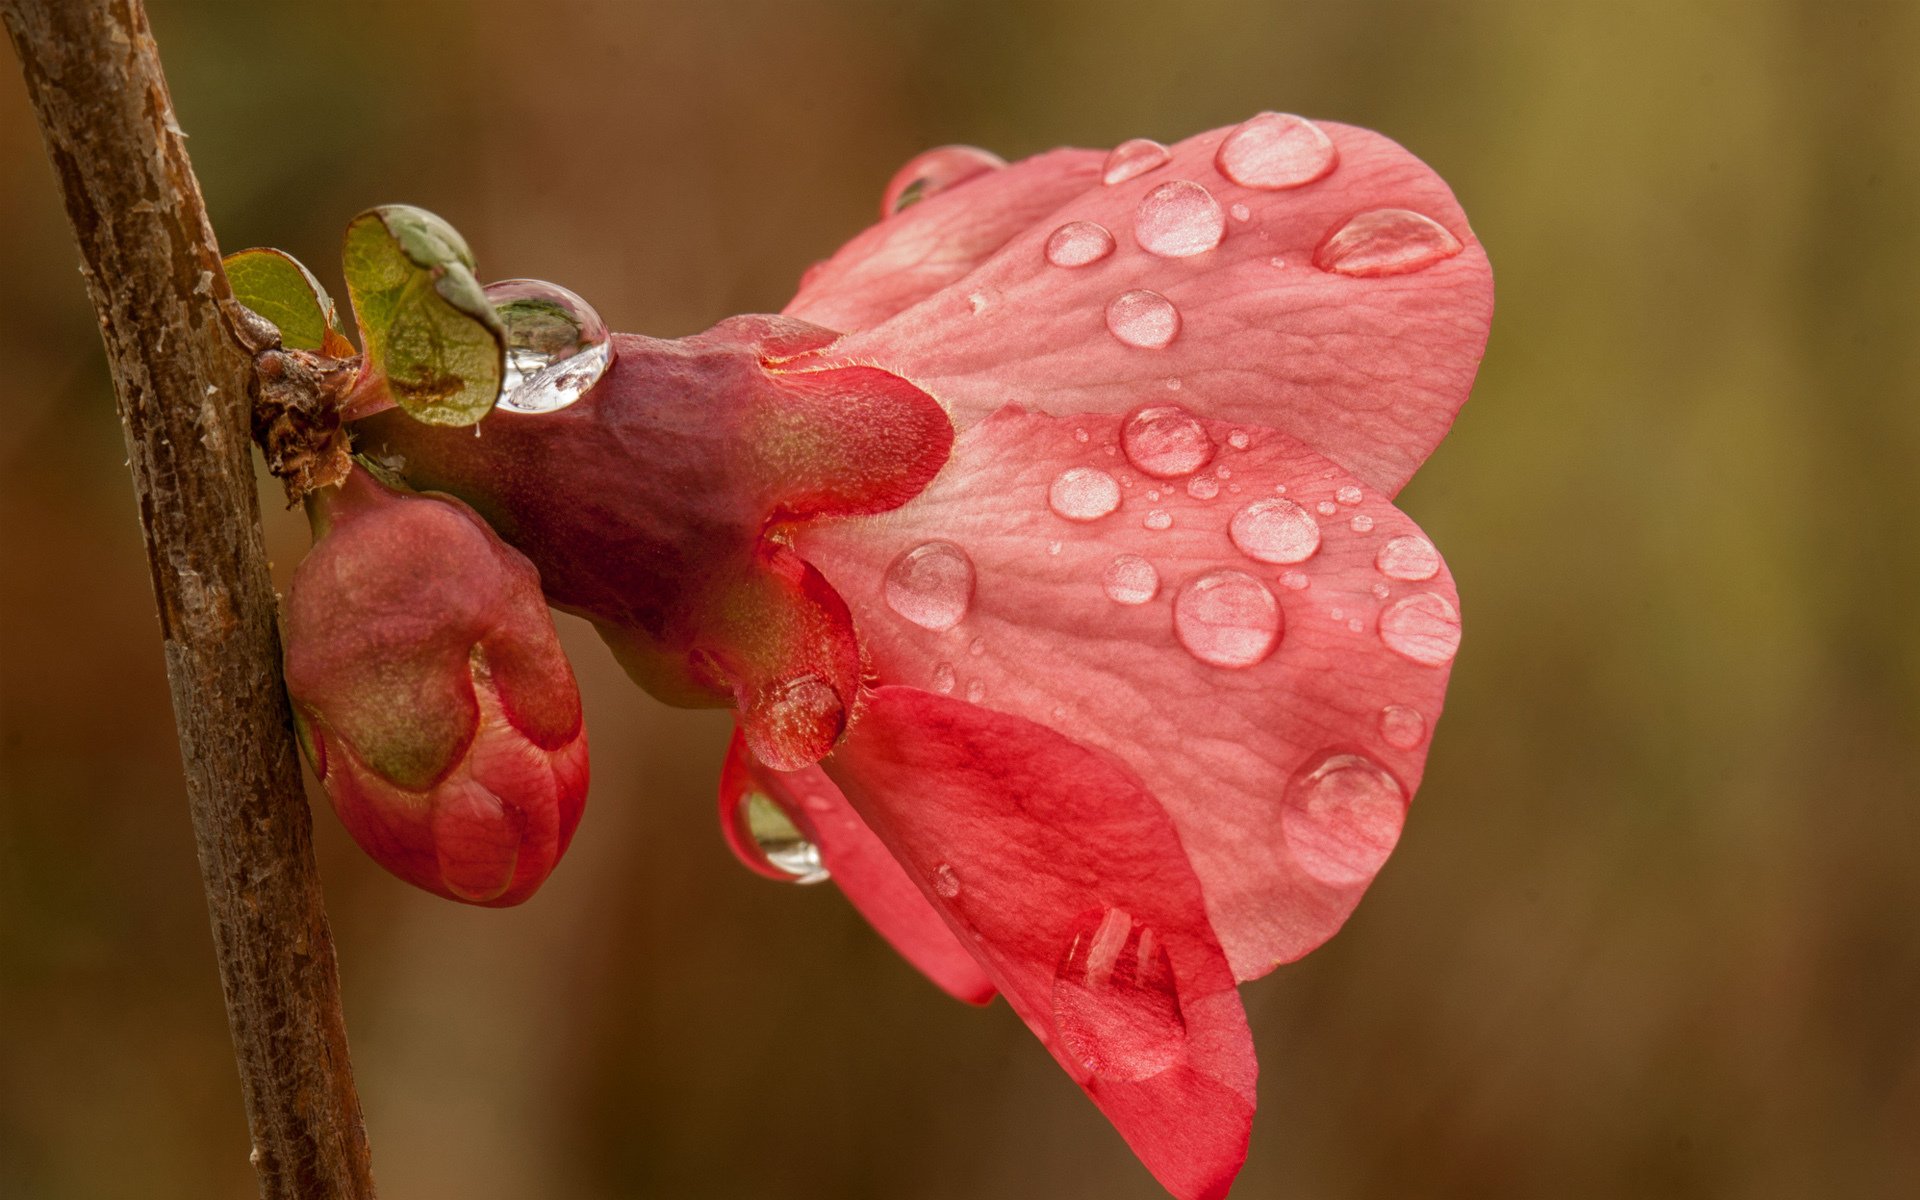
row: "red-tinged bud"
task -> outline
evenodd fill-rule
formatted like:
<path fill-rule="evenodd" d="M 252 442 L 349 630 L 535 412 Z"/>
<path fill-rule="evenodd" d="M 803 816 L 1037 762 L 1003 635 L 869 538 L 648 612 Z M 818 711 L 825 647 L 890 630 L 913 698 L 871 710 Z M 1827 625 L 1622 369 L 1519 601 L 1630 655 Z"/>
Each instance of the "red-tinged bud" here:
<path fill-rule="evenodd" d="M 490 906 L 516 905 L 537 890 L 567 848 L 582 812 L 589 776 L 587 745 L 577 685 L 558 642 L 534 566 L 504 542 L 466 505 L 447 496 L 396 491 L 357 466 L 342 485 L 313 494 L 308 503 L 317 541 L 294 575 L 288 599 L 286 678 L 304 748 L 342 822 L 362 848 L 401 879 L 448 898 Z"/>

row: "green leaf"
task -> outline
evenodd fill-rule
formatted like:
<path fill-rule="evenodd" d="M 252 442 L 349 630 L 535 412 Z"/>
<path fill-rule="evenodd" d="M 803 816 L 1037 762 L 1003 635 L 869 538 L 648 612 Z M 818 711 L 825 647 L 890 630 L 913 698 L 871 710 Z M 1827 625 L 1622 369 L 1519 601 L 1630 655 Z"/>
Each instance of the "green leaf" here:
<path fill-rule="evenodd" d="M 253 248 L 230 254 L 223 261 L 235 300 L 278 327 L 284 347 L 318 352 L 326 349 L 328 331 L 337 328 L 334 303 L 313 275 L 292 256 L 273 248 Z"/>
<path fill-rule="evenodd" d="M 343 256 L 347 282 L 370 369 L 381 373 L 396 404 L 418 421 L 441 425 L 471 425 L 487 414 L 501 393 L 505 364 L 505 330 L 474 274 L 474 258 L 462 237 L 438 216 L 413 206 L 395 205 L 370 209 L 348 225 Z"/>

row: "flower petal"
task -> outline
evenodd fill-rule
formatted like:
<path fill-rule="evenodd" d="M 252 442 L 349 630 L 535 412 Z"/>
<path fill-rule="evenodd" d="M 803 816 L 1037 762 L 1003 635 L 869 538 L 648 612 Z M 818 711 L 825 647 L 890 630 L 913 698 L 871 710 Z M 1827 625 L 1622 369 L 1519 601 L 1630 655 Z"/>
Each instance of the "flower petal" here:
<path fill-rule="evenodd" d="M 1245 1155 L 1253 1111 L 1257 1063 L 1232 975 L 1206 918 L 1201 892 L 1170 821 L 1138 779 L 1117 763 L 1038 724 L 911 688 L 881 687 L 824 768 L 975 953 L 1010 1004 L 1114 1124 L 1151 1172 L 1181 1200 L 1224 1196 Z"/>
<path fill-rule="evenodd" d="M 1459 625 L 1453 586 L 1437 553 L 1406 516 L 1319 455 L 1279 432 L 1146 411 L 1124 438 L 1118 417 L 1059 418 L 1008 410 L 960 435 L 952 463 L 920 498 L 883 518 L 816 522 L 796 532 L 796 550 L 817 566 L 847 601 L 879 681 L 953 691 L 986 706 L 1050 726 L 1128 763 L 1169 812 L 1205 891 L 1212 924 L 1242 980 L 1307 953 L 1337 930 L 1391 849 L 1423 767 L 1427 731 L 1439 715 Z M 969 591 L 957 619 L 929 627 L 917 575 L 893 567 L 930 542 L 953 548 L 970 563 Z M 1176 477 L 1162 480 L 1139 470 L 1139 462 Z"/>
<path fill-rule="evenodd" d="M 1330 174 L 1284 189 L 1243 186 L 1223 172 L 1224 160 L 1240 178 L 1260 180 L 1261 161 L 1220 152 L 1233 130 L 1216 130 L 1180 142 L 1165 163 L 1109 186 L 1088 188 L 1012 238 L 989 260 L 914 306 L 837 344 L 830 353 L 891 368 L 933 393 L 963 428 L 1010 403 L 1052 413 L 1125 412 L 1141 401 L 1141 390 L 1177 378 L 1188 406 L 1207 417 L 1279 428 L 1326 455 L 1381 492 L 1394 494 L 1441 439 L 1469 391 L 1486 339 L 1492 304 L 1491 274 L 1485 255 L 1445 182 L 1402 147 L 1371 131 L 1330 123 L 1318 126 L 1336 151 Z M 1053 266 L 1046 246 L 1056 232 L 1077 221 L 1102 225 L 1118 244 L 1114 252 L 1077 266 Z M 826 324 L 853 329 L 876 313 L 800 302 L 795 310 Z M 950 223 L 971 200 L 977 182 L 931 202 Z M 920 273 L 900 282 L 862 280 L 878 294 L 918 289 L 938 273 Z M 1173 317 L 1142 324 L 1142 292 Z M 935 250 L 917 243 L 906 263 L 933 256 Z M 879 275 L 892 259 L 878 257 L 862 271 Z M 969 241 L 952 255 L 960 261 L 979 249 Z M 862 236 L 886 241 L 890 222 Z M 1026 164 L 997 173 L 1012 182 Z M 930 224 L 923 237 L 952 232 Z"/>

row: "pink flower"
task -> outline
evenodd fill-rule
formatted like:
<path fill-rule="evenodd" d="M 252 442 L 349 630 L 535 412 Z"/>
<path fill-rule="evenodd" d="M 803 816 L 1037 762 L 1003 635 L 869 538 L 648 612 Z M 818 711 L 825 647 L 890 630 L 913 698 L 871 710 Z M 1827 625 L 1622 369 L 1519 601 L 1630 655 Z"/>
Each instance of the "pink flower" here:
<path fill-rule="evenodd" d="M 548 416 L 491 419 L 481 439 L 385 417 L 363 425 L 363 440 L 405 455 L 413 482 L 466 496 L 538 564 L 551 599 L 592 617 L 636 678 L 670 702 L 735 704 L 742 722 L 722 783 L 723 821 L 748 865 L 778 875 L 830 873 L 877 928 L 943 988 L 973 1002 L 1000 992 L 1175 1196 L 1224 1196 L 1245 1155 L 1257 1068 L 1236 985 L 1306 953 L 1337 931 L 1398 840 L 1459 640 L 1458 599 L 1437 550 L 1390 499 L 1445 433 L 1472 383 L 1491 315 L 1487 258 L 1445 184 L 1394 142 L 1360 129 L 1268 114 L 1176 144 L 1056 151 L 1005 167 L 980 151 L 944 147 L 910 163 L 887 189 L 886 217 L 808 273 L 784 317 L 739 318 L 679 343 L 622 336 L 608 377 L 580 404 Z"/>

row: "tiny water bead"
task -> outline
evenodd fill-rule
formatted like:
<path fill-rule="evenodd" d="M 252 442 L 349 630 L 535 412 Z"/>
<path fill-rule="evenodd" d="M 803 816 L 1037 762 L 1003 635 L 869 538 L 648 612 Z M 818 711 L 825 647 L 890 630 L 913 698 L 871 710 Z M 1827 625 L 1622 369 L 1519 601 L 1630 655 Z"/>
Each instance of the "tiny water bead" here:
<path fill-rule="evenodd" d="M 943 631 L 959 623 L 968 611 L 975 585 L 975 570 L 972 560 L 960 546 L 949 541 L 934 540 L 902 552 L 889 567 L 884 580 L 884 596 L 890 608 L 909 621 L 929 630 Z"/>
<path fill-rule="evenodd" d="M 1184 1054 L 1187 1032 L 1173 966 L 1165 945 L 1153 929 L 1118 907 L 1089 911 L 1077 919 L 1056 970 L 1051 1000 L 1061 1045 L 1089 1071 L 1102 1078 L 1122 1082 L 1144 1080 L 1173 1066 Z"/>
<path fill-rule="evenodd" d="M 948 145 L 927 151 L 911 160 L 895 174 L 883 196 L 881 211 L 883 217 L 891 216 L 917 203 L 978 176 L 1005 166 L 1005 160 L 989 151 L 967 145 Z"/>
<path fill-rule="evenodd" d="M 1125 605 L 1139 605 L 1148 603 L 1158 594 L 1160 580 L 1157 569 L 1146 559 L 1136 555 L 1124 554 L 1114 558 L 1103 574 L 1103 585 L 1106 595 L 1114 602 Z"/>
<path fill-rule="evenodd" d="M 1177 478 L 1190 474 L 1206 464 L 1215 452 L 1214 444 L 1201 421 L 1183 406 L 1169 404 L 1144 406 L 1127 418 L 1121 433 L 1122 446 L 1129 462 L 1144 474 L 1163 479 Z"/>
<path fill-rule="evenodd" d="M 1190 497 L 1203 501 L 1214 499 L 1219 494 L 1220 486 L 1216 479 L 1206 476 L 1196 476 L 1189 480 L 1186 490 Z"/>
<path fill-rule="evenodd" d="M 1243 430 L 1234 430 L 1229 434 L 1228 443 L 1234 450 L 1246 450 L 1250 444 L 1250 436 Z"/>
<path fill-rule="evenodd" d="M 1321 270 L 1356 277 L 1380 277 L 1418 272 L 1461 252 L 1462 244 L 1451 232 L 1428 216 L 1402 209 L 1381 209 L 1360 213 L 1329 235 L 1314 253 L 1313 264 Z"/>
<path fill-rule="evenodd" d="M 1111 474 L 1098 468 L 1079 467 L 1066 470 L 1054 479 L 1048 492 L 1048 504 L 1054 513 L 1065 519 L 1083 522 L 1096 520 L 1113 512 L 1120 504 L 1121 494 L 1119 485 Z"/>
<path fill-rule="evenodd" d="M 1163 531 L 1173 526 L 1173 519 L 1170 513 L 1157 509 L 1149 512 L 1143 519 L 1143 526 L 1149 530 Z"/>
<path fill-rule="evenodd" d="M 1136 138 L 1120 143 L 1110 152 L 1105 161 L 1102 178 L 1104 184 L 1110 186 L 1125 182 L 1167 163 L 1173 157 L 1168 147 L 1152 139 Z"/>
<path fill-rule="evenodd" d="M 1305 561 L 1317 551 L 1321 542 L 1321 533 L 1317 521 L 1298 504 L 1290 500 L 1276 497 L 1249 502 L 1235 514 L 1229 525 L 1229 536 L 1239 550 L 1256 561 L 1275 564 L 1292 564 Z"/>
<path fill-rule="evenodd" d="M 1290 590 L 1298 591 L 1307 589 L 1311 583 L 1310 577 L 1304 572 L 1297 570 L 1289 570 L 1282 573 L 1279 580 L 1282 585 Z"/>
<path fill-rule="evenodd" d="M 1388 607 L 1379 617 L 1379 636 L 1388 648 L 1414 662 L 1429 666 L 1441 666 L 1451 661 L 1457 652 L 1461 634 L 1459 615 L 1451 602 L 1438 594 L 1425 592 L 1405 597 Z"/>
<path fill-rule="evenodd" d="M 1067 268 L 1081 267 L 1100 261 L 1114 252 L 1116 244 L 1113 235 L 1103 226 L 1095 222 L 1081 220 L 1064 223 L 1049 236 L 1044 251 L 1046 259 L 1051 265 Z"/>
<path fill-rule="evenodd" d="M 1275 597 L 1255 577 L 1234 569 L 1223 569 L 1195 578 L 1182 587 L 1173 604 L 1173 629 L 1182 646 L 1199 661 L 1223 668 L 1246 668 L 1262 662 L 1279 642 L 1283 618 Z"/>
<path fill-rule="evenodd" d="M 1151 290 L 1137 289 L 1118 294 L 1108 305 L 1105 314 L 1107 326 L 1115 338 L 1124 344 L 1141 349 L 1162 349 L 1177 337 L 1181 327 L 1181 317 L 1171 301 Z"/>
<path fill-rule="evenodd" d="M 1356 514 L 1349 520 L 1349 526 L 1355 533 L 1370 533 L 1374 525 L 1374 519 L 1366 514 Z"/>
<path fill-rule="evenodd" d="M 1245 222 L 1251 219 L 1251 210 L 1245 203 L 1234 203 L 1229 208 L 1229 214 L 1236 221 Z"/>
<path fill-rule="evenodd" d="M 966 699 L 972 703 L 977 703 L 983 699 L 986 690 L 983 682 L 975 679 L 966 686 Z"/>
<path fill-rule="evenodd" d="M 605 373 L 613 358 L 612 341 L 603 320 L 585 300 L 562 286 L 538 280 L 516 279 L 489 284 L 484 292 L 505 326 L 505 368 L 498 406 L 512 412 L 537 414 L 556 411 L 577 402 Z"/>
<path fill-rule="evenodd" d="M 1316 511 L 1323 516 L 1332 516 L 1336 514 L 1337 510 L 1337 505 L 1332 500 L 1324 500 L 1316 503 Z"/>
<path fill-rule="evenodd" d="M 957 682 L 955 669 L 951 663 L 943 661 L 937 664 L 933 671 L 932 681 L 934 689 L 941 694 L 951 694 Z"/>
<path fill-rule="evenodd" d="M 1216 153 L 1215 164 L 1222 175 L 1242 186 L 1266 190 L 1292 189 L 1316 181 L 1333 171 L 1338 163 L 1338 150 L 1328 135 L 1313 122 L 1292 114 L 1264 112 L 1239 125 L 1223 139 Z"/>
<path fill-rule="evenodd" d="M 782 807 L 770 797 L 757 791 L 742 793 L 737 805 L 735 820 L 745 843 L 751 845 L 765 863 L 797 884 L 816 884 L 829 878 L 818 848 L 802 831 Z"/>
<path fill-rule="evenodd" d="M 1381 710 L 1379 724 L 1382 739 L 1390 746 L 1400 749 L 1412 749 L 1420 745 L 1426 735 L 1426 719 L 1418 710 L 1403 705 L 1388 705 Z"/>
<path fill-rule="evenodd" d="M 1339 885 L 1361 884 L 1375 876 L 1397 843 L 1404 823 L 1407 797 L 1399 782 L 1381 766 L 1359 753 L 1329 752 L 1288 784 L 1281 812 L 1281 832 L 1296 860 L 1308 874 L 1323 882 Z"/>
<path fill-rule="evenodd" d="M 1188 180 L 1173 180 L 1155 187 L 1141 199 L 1134 216 L 1134 237 L 1142 248 L 1160 257 L 1183 258 L 1202 254 L 1217 247 L 1225 235 L 1225 213 L 1206 187 Z"/>
<path fill-rule="evenodd" d="M 962 890 L 962 885 L 957 873 L 949 863 L 939 863 L 932 874 L 932 885 L 936 894 L 945 899 L 951 900 L 957 898 Z"/>
<path fill-rule="evenodd" d="M 845 725 L 848 712 L 839 692 L 822 676 L 810 672 L 783 680 L 766 688 L 742 716 L 754 753 L 776 770 L 795 770 L 812 763 L 831 746 Z"/>
<path fill-rule="evenodd" d="M 1439 571 L 1441 560 L 1436 548 L 1423 537 L 1415 535 L 1403 535 L 1392 538 L 1382 546 L 1376 557 L 1375 565 L 1380 572 L 1390 578 L 1403 581 L 1424 581 L 1433 578 Z"/>
<path fill-rule="evenodd" d="M 1356 485 L 1349 484 L 1340 486 L 1336 491 L 1335 498 L 1342 505 L 1358 505 L 1363 499 L 1363 491 Z"/>

